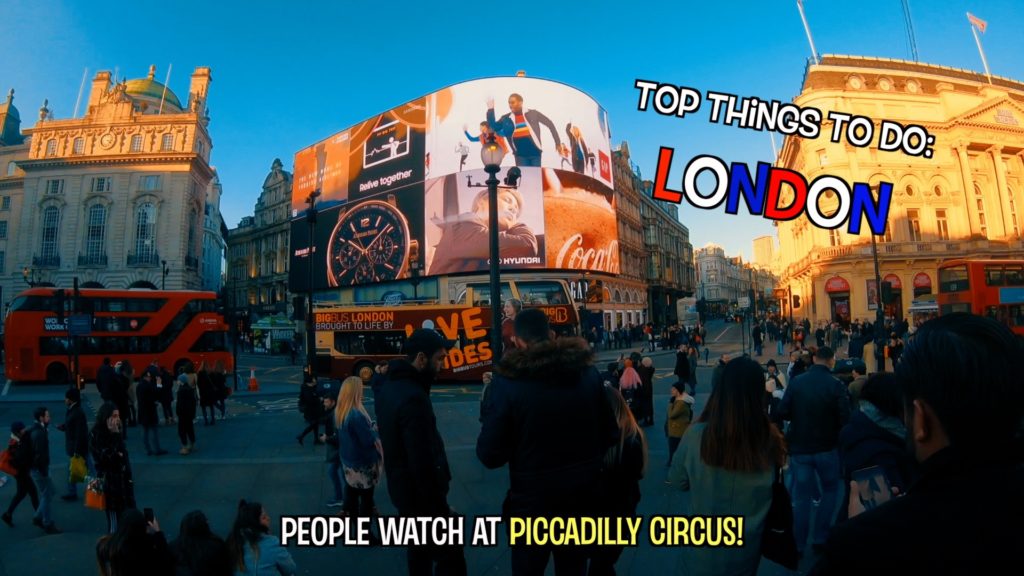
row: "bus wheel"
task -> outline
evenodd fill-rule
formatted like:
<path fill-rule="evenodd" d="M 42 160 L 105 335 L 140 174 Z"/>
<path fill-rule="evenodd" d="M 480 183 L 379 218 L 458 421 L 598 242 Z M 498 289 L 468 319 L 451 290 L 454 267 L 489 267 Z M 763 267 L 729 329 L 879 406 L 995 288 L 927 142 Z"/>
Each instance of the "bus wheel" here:
<path fill-rule="evenodd" d="M 372 378 L 374 371 L 374 364 L 368 361 L 364 361 L 356 364 L 353 371 L 353 374 L 360 377 L 363 381 L 365 383 L 369 382 Z"/>
<path fill-rule="evenodd" d="M 48 365 L 46 373 L 46 381 L 50 384 L 63 384 L 68 382 L 69 374 L 68 369 L 60 362 Z"/>

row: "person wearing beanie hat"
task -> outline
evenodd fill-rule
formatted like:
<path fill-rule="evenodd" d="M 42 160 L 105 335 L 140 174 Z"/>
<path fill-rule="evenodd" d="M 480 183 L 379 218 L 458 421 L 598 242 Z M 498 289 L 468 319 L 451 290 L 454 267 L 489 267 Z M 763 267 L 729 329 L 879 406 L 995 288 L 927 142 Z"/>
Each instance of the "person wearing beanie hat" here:
<path fill-rule="evenodd" d="M 39 498 L 37 489 L 29 473 L 31 453 L 24 437 L 26 426 L 23 421 L 16 421 L 11 424 L 11 434 L 7 448 L 11 457 L 11 465 L 15 468 L 16 492 L 5 512 L 0 516 L 0 520 L 13 528 L 13 513 L 24 498 L 28 495 L 34 511 L 39 508 Z"/>
<path fill-rule="evenodd" d="M 460 184 L 456 174 L 444 177 L 443 185 L 444 201 L 444 218 L 434 216 L 430 221 L 442 231 L 428 269 L 428 275 L 486 270 L 489 256 L 489 198 L 486 188 L 474 197 L 471 211 L 460 213 L 458 203 Z M 539 265 L 539 244 L 536 236 L 529 226 L 520 220 L 525 210 L 524 199 L 518 189 L 502 187 L 498 190 L 499 237 L 500 258 L 534 258 Z"/>
<path fill-rule="evenodd" d="M 65 434 L 65 452 L 69 458 L 83 458 L 89 471 L 93 470 L 90 451 L 88 445 L 88 426 L 86 417 L 81 404 L 81 393 L 77 387 L 71 387 L 65 393 L 65 404 L 67 409 L 64 423 L 56 427 Z M 72 501 L 77 500 L 77 483 L 71 482 L 69 477 L 67 491 L 61 498 L 66 501 Z"/>

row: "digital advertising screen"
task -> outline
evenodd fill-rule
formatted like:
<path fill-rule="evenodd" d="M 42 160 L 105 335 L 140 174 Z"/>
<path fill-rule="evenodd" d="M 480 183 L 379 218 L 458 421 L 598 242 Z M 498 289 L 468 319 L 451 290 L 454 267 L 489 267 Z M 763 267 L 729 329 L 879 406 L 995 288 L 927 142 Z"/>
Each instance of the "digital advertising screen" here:
<path fill-rule="evenodd" d="M 585 93 L 562 83 L 523 77 L 479 79 L 454 85 L 379 114 L 296 153 L 292 203 L 292 261 L 289 284 L 296 290 L 309 290 L 308 259 L 312 258 L 315 290 L 406 278 L 411 267 L 431 275 L 487 271 L 489 264 L 488 178 L 479 152 L 492 135 L 505 152 L 499 173 L 499 243 L 502 269 L 565 269 L 619 273 L 618 241 L 611 164 L 610 131 L 607 112 Z M 315 245 L 310 249 L 306 210 L 310 193 L 320 190 Z"/>

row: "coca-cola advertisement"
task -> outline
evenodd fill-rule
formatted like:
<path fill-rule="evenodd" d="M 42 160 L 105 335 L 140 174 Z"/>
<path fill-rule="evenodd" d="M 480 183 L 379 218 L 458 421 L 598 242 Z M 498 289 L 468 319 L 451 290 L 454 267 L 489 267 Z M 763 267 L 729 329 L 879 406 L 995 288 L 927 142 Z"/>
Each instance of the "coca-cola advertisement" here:
<path fill-rule="evenodd" d="M 546 229 L 547 268 L 587 270 L 615 274 L 620 273 L 615 200 L 613 191 L 596 180 L 575 172 L 543 168 L 542 173 Z"/>

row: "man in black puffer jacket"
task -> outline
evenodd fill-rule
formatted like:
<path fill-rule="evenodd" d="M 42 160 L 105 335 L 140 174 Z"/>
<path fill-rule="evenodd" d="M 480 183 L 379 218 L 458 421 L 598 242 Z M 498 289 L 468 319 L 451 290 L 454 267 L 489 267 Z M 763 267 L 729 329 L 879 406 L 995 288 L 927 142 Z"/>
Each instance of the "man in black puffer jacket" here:
<path fill-rule="evenodd" d="M 511 486 L 504 507 L 506 516 L 529 517 L 557 517 L 594 516 L 600 509 L 600 480 L 603 458 L 608 448 L 618 440 L 618 427 L 598 372 L 591 364 L 592 351 L 582 338 L 550 339 L 547 316 L 539 309 L 527 309 L 515 318 L 515 348 L 502 359 L 481 409 L 482 427 L 476 449 L 478 457 L 487 468 L 496 468 L 509 464 Z M 542 574 L 553 553 L 557 574 L 584 574 L 586 563 L 585 549 L 571 546 L 516 546 L 511 549 L 513 574 Z"/>

